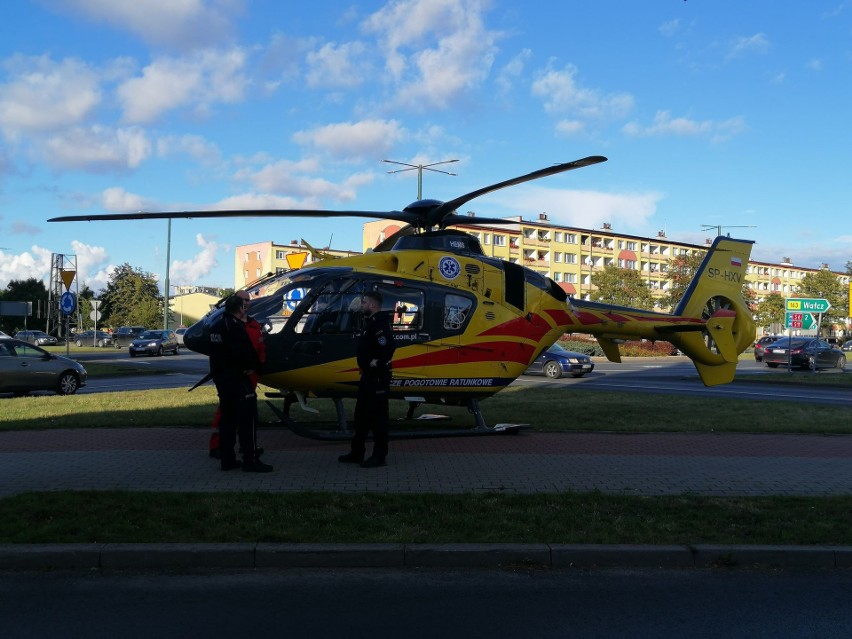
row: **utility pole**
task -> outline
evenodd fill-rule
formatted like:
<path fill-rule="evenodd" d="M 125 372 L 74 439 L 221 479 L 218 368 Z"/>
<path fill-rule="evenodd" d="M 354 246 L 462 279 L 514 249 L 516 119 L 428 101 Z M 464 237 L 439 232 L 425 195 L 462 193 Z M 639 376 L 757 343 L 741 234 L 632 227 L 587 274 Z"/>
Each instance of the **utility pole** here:
<path fill-rule="evenodd" d="M 390 174 L 414 170 L 418 170 L 418 188 L 417 199 L 422 200 L 422 173 L 424 169 L 435 172 L 441 173 L 452 176 L 457 174 L 442 170 L 431 168 L 435 166 L 457 162 L 458 160 L 454 159 L 427 164 L 418 164 L 416 165 L 403 162 L 388 160 L 386 159 L 381 162 L 405 166 L 410 168 L 386 171 Z"/>
<path fill-rule="evenodd" d="M 736 225 L 732 226 L 724 225 L 702 225 L 702 230 L 704 231 L 716 229 L 717 233 L 717 236 L 722 236 L 722 228 L 758 228 L 753 225 L 742 225 L 740 226 Z"/>

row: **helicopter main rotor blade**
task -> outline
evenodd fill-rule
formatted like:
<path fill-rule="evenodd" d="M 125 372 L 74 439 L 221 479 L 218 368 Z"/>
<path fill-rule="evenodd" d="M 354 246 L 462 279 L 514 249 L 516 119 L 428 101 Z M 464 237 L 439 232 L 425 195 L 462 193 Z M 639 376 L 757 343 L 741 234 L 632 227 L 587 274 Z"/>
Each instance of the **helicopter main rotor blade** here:
<path fill-rule="evenodd" d="M 353 217 L 386 219 L 393 219 L 407 223 L 417 223 L 418 215 L 402 211 L 342 211 L 309 209 L 305 210 L 293 209 L 240 209 L 238 210 L 210 210 L 188 211 L 156 212 L 141 211 L 133 213 L 92 214 L 54 217 L 46 221 L 51 222 L 130 220 L 210 218 L 243 217 L 314 217 L 318 218 L 333 217 Z"/>
<path fill-rule="evenodd" d="M 501 189 L 563 172 L 580 168 L 607 161 L 605 156 L 590 156 L 571 162 L 559 164 L 489 186 L 482 188 L 439 205 L 428 213 L 428 221 L 431 226 L 444 226 L 443 219 L 461 206 L 470 201 L 485 194 Z"/>

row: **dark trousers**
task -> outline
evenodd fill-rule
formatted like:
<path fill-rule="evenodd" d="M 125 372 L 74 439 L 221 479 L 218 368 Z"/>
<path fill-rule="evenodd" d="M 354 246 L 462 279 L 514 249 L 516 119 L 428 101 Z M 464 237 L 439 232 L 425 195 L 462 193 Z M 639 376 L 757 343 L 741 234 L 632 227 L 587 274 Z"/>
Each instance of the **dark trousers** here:
<path fill-rule="evenodd" d="M 225 461 L 232 461 L 236 459 L 235 447 L 238 436 L 244 460 L 250 462 L 254 460 L 256 447 L 256 426 L 257 406 L 256 395 L 246 377 L 245 383 L 241 380 L 215 380 L 219 397 L 220 418 L 219 423 L 219 442 L 220 460 Z"/>
<path fill-rule="evenodd" d="M 372 457 L 383 459 L 388 455 L 389 423 L 389 386 L 384 384 L 362 378 L 359 386 L 354 414 L 354 434 L 351 444 L 351 452 L 358 457 L 363 457 L 365 453 L 367 436 L 372 430 L 374 443 Z"/>

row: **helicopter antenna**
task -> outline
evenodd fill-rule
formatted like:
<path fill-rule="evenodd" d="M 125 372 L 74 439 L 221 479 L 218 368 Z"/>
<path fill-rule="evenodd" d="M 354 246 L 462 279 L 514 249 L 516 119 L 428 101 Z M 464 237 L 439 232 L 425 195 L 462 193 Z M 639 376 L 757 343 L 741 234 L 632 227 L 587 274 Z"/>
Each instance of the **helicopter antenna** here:
<path fill-rule="evenodd" d="M 722 236 L 722 228 L 758 228 L 754 225 L 735 225 L 731 226 L 727 225 L 702 225 L 702 230 L 705 231 L 716 229 L 717 233 L 717 236 Z M 727 235 L 730 237 L 730 234 Z"/>
<path fill-rule="evenodd" d="M 418 172 L 418 192 L 417 197 L 418 201 L 422 199 L 422 173 L 424 169 L 435 172 L 441 173 L 452 176 L 456 176 L 457 174 L 438 169 L 430 168 L 435 166 L 457 162 L 458 160 L 454 159 L 427 164 L 422 164 L 414 165 L 403 162 L 388 160 L 386 159 L 381 162 L 405 166 L 410 168 L 386 171 L 389 174 L 411 171 L 416 169 Z"/>

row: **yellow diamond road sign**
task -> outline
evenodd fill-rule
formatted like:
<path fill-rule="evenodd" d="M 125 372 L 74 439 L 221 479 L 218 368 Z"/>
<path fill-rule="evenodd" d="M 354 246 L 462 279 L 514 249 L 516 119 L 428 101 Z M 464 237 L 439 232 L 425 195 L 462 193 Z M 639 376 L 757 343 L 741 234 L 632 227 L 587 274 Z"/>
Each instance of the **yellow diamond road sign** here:
<path fill-rule="evenodd" d="M 60 274 L 64 284 L 65 284 L 66 290 L 70 290 L 70 286 L 75 276 L 76 272 L 69 270 L 60 270 Z"/>

